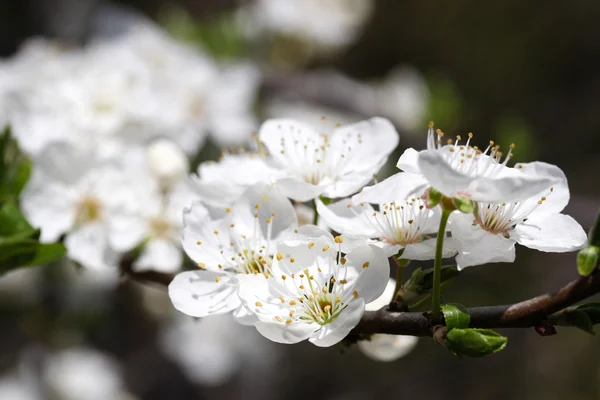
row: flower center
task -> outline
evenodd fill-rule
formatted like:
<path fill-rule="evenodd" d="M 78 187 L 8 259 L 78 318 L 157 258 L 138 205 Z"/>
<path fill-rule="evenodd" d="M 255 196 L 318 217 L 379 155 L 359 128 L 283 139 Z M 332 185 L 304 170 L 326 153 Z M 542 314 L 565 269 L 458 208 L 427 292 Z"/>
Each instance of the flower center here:
<path fill-rule="evenodd" d="M 553 188 L 550 188 L 549 192 L 543 196 L 536 202 L 529 200 L 513 203 L 508 203 L 494 204 L 479 202 L 475 203 L 475 207 L 474 216 L 475 214 L 474 224 L 478 224 L 483 229 L 494 234 L 501 234 L 508 237 L 512 229 L 518 224 L 524 222 L 531 213 L 546 201 L 547 197 L 553 192 Z"/>
<path fill-rule="evenodd" d="M 358 151 L 362 142 L 361 134 L 349 132 L 342 138 L 337 138 L 332 142 L 328 135 L 322 134 L 317 138 L 313 135 L 306 135 L 301 128 L 289 127 L 292 131 L 291 144 L 282 137 L 280 153 L 287 158 L 286 166 L 299 178 L 310 184 L 317 185 L 336 180 L 343 168 L 347 166 Z"/>
<path fill-rule="evenodd" d="M 355 214 L 367 221 L 374 229 L 378 231 L 379 239 L 393 245 L 400 245 L 404 246 L 419 242 L 422 240 L 430 212 L 425 206 L 423 200 L 414 198 L 403 201 L 380 204 L 379 211 L 370 212 L 366 210 L 359 214 L 355 211 L 350 204 L 348 206 Z M 359 206 L 364 207 L 363 202 Z"/>
<path fill-rule="evenodd" d="M 204 100 L 200 97 L 198 96 L 194 96 L 191 100 L 189 104 L 188 112 L 191 117 L 196 119 L 201 117 L 204 115 L 205 111 L 205 104 Z"/>
<path fill-rule="evenodd" d="M 473 177 L 485 176 L 489 177 L 497 175 L 513 156 L 514 143 L 509 146 L 509 150 L 505 157 L 500 150 L 500 146 L 491 141 L 485 150 L 481 151 L 477 146 L 471 146 L 470 142 L 473 137 L 472 133 L 468 133 L 468 139 L 464 145 L 459 143 L 462 139 L 460 135 L 456 135 L 456 140 L 447 139 L 447 145 L 442 145 L 442 141 L 445 133 L 438 128 L 434 134 L 433 125 L 430 125 L 428 133 L 428 150 L 437 150 L 444 158 L 447 163 L 455 170 L 465 175 Z"/>
<path fill-rule="evenodd" d="M 77 204 L 75 213 L 76 213 L 75 219 L 77 224 L 82 224 L 84 223 L 96 221 L 100 219 L 102 215 L 102 204 L 97 198 L 93 197 L 85 197 Z"/>
<path fill-rule="evenodd" d="M 158 238 L 164 238 L 169 236 L 172 231 L 172 227 L 171 223 L 163 218 L 159 217 L 154 217 L 149 220 L 149 224 L 151 233 L 153 237 Z"/>

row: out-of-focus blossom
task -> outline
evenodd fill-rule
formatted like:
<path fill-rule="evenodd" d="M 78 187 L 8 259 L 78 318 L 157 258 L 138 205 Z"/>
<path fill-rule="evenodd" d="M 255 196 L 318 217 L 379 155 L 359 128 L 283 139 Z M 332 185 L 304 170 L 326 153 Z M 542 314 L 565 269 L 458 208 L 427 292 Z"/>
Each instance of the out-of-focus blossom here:
<path fill-rule="evenodd" d="M 317 346 L 328 347 L 338 343 L 357 325 L 365 310 L 365 304 L 377 298 L 384 290 L 389 274 L 388 262 L 382 250 L 374 246 L 358 246 L 341 257 L 341 237 L 334 238 L 328 233 L 313 226 L 299 228 L 300 234 L 297 238 L 291 237 L 280 244 L 269 275 L 245 275 L 239 277 L 239 296 L 245 307 L 255 315 L 258 320 L 254 325 L 262 335 L 275 342 L 290 344 L 308 340 Z"/>
<path fill-rule="evenodd" d="M 296 200 L 305 201 L 313 199 L 321 195 L 332 198 L 348 196 L 356 192 L 371 180 L 385 162 L 398 143 L 399 139 L 398 134 L 389 121 L 381 118 L 374 118 L 354 124 L 338 127 L 330 135 L 318 132 L 308 125 L 292 120 L 276 119 L 267 121 L 260 127 L 259 138 L 265 145 L 280 167 L 280 174 L 277 178 L 277 184 L 285 195 Z"/>
<path fill-rule="evenodd" d="M 451 234 L 460 244 L 460 249 L 456 259 L 459 268 L 494 262 L 513 262 L 515 258 L 515 244 L 517 243 L 530 248 L 547 252 L 566 252 L 578 250 L 584 246 L 587 241 L 587 236 L 584 230 L 572 217 L 560 213 L 568 203 L 570 196 L 566 176 L 558 167 L 540 162 L 517 164 L 516 169 L 526 174 L 536 175 L 539 170 L 552 172 L 552 176 L 561 177 L 559 182 L 539 193 L 522 201 L 507 203 L 494 203 L 476 202 L 473 214 L 454 214 L 451 218 Z"/>
<path fill-rule="evenodd" d="M 262 30 L 282 35 L 296 37 L 310 41 L 325 48 L 332 48 L 345 46 L 355 40 L 362 26 L 370 16 L 374 4 L 369 0 L 307 0 L 300 2 L 289 2 L 274 0 L 260 0 L 253 3 L 248 11 L 247 22 L 250 26 L 249 30 L 255 34 Z"/>
<path fill-rule="evenodd" d="M 67 234 L 65 241 L 69 257 L 90 268 L 100 268 L 115 265 L 118 251 L 128 251 L 140 242 L 143 234 L 142 220 L 137 213 L 139 202 L 144 200 L 136 197 L 136 187 L 145 184 L 134 179 L 127 179 L 127 174 L 120 170 L 116 164 L 98 162 L 93 155 L 79 151 L 67 143 L 58 143 L 48 147 L 44 154 L 36 162 L 36 172 L 22 193 L 21 203 L 24 212 L 32 224 L 42 228 L 42 241 L 55 241 L 63 234 Z"/>
<path fill-rule="evenodd" d="M 46 359 L 43 377 L 47 389 L 53 396 L 62 400 L 99 400 L 112 399 L 123 400 L 132 398 L 125 392 L 119 365 L 112 358 L 95 350 L 84 348 L 75 348 L 53 354 Z"/>
<path fill-rule="evenodd" d="M 414 349 L 418 342 L 418 337 L 403 335 L 374 334 L 367 340 L 358 341 L 358 348 L 367 356 L 377 361 L 387 362 L 396 360 L 403 357 Z M 376 311 L 388 305 L 393 299 L 396 282 L 394 279 L 390 278 L 384 292 L 381 296 L 365 306 L 366 311 Z"/>
<path fill-rule="evenodd" d="M 178 315 L 174 322 L 165 329 L 161 336 L 161 344 L 166 353 L 182 366 L 184 372 L 191 380 L 205 385 L 216 386 L 224 384 L 246 368 L 252 371 L 254 378 L 264 375 L 268 376 L 271 369 L 275 367 L 276 354 L 269 342 L 265 341 L 253 329 L 237 324 L 230 315 L 213 316 L 207 319 L 196 321 L 189 317 Z"/>
<path fill-rule="evenodd" d="M 198 265 L 201 271 L 188 271 L 178 274 L 169 286 L 169 295 L 175 307 L 180 311 L 190 316 L 199 317 L 232 312 L 240 322 L 252 322 L 249 312 L 241 304 L 236 291 L 239 277 L 246 274 L 269 275 L 278 238 L 288 229 L 297 226 L 296 214 L 290 201 L 279 192 L 276 187 L 259 183 L 246 190 L 243 195 L 227 212 L 225 218 L 215 219 L 208 217 L 207 211 L 198 203 L 194 203 L 191 208 L 185 211 L 184 218 L 185 223 L 182 242 L 185 251 Z"/>

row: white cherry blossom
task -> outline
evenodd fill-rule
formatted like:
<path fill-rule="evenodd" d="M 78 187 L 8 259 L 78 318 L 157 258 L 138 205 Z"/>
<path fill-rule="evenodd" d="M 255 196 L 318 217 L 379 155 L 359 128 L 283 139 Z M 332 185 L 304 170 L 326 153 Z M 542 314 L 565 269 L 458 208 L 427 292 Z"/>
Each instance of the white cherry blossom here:
<path fill-rule="evenodd" d="M 240 198 L 246 189 L 257 183 L 270 183 L 273 176 L 277 175 L 277 170 L 270 166 L 268 160 L 258 154 L 252 153 L 245 153 L 241 154 L 226 154 L 218 161 L 208 161 L 201 164 L 198 168 L 198 174 L 191 174 L 191 188 L 200 199 L 211 206 L 220 207 L 231 204 Z"/>
<path fill-rule="evenodd" d="M 370 245 L 357 246 L 342 257 L 341 253 L 343 240 L 341 236 L 334 238 L 328 233 L 313 226 L 300 227 L 298 237 L 291 236 L 279 245 L 268 276 L 256 275 L 240 276 L 239 295 L 243 303 L 259 320 L 254 325 L 262 335 L 273 341 L 281 343 L 296 343 L 307 339 L 317 346 L 328 347 L 338 343 L 357 325 L 365 310 L 365 304 L 381 295 L 388 280 L 389 272 L 388 260 L 380 248 Z"/>
<path fill-rule="evenodd" d="M 451 234 L 460 244 L 459 254 L 456 258 L 459 269 L 470 266 L 494 262 L 513 262 L 515 258 L 515 244 L 518 243 L 524 246 L 546 252 L 566 252 L 578 250 L 587 243 L 587 235 L 581 226 L 571 217 L 560 213 L 568 203 L 570 197 L 566 177 L 558 167 L 540 162 L 517 164 L 516 170 L 526 175 L 536 176 L 540 171 L 551 172 L 552 176 L 559 178 L 559 182 L 547 188 L 543 191 L 522 201 L 516 202 L 496 203 L 476 202 L 473 214 L 453 214 L 451 218 Z"/>
<path fill-rule="evenodd" d="M 352 204 L 351 199 L 344 199 L 332 204 L 325 206 L 321 200 L 316 200 L 317 210 L 326 225 L 337 232 L 347 235 L 351 235 L 368 239 L 370 243 L 382 248 L 388 257 L 397 254 L 402 251 L 402 258 L 414 260 L 425 260 L 434 258 L 436 243 L 435 234 L 438 230 L 441 212 L 437 209 L 428 209 L 421 198 L 410 198 L 409 199 L 378 203 L 375 208 L 367 203 Z M 450 240 L 445 240 L 446 257 L 451 255 Z"/>
<path fill-rule="evenodd" d="M 252 322 L 252 318 L 248 318 L 248 312 L 241 304 L 236 291 L 239 277 L 248 274 L 269 274 L 278 238 L 285 231 L 297 226 L 295 210 L 289 200 L 280 193 L 275 186 L 259 183 L 245 190 L 243 195 L 227 212 L 224 218 L 214 219 L 207 215 L 203 206 L 197 202 L 184 212 L 183 248 L 190 258 L 196 262 L 200 271 L 188 271 L 178 274 L 169 286 L 169 295 L 176 309 L 191 316 L 200 317 L 231 312 L 242 322 Z"/>
<path fill-rule="evenodd" d="M 330 198 L 343 197 L 356 193 L 361 187 L 368 183 L 379 170 L 399 142 L 398 134 L 390 122 L 381 118 L 371 118 L 373 119 L 335 128 L 331 134 L 320 133 L 308 125 L 292 120 L 280 119 L 268 120 L 260 127 L 259 138 L 265 145 L 281 170 L 277 180 L 278 185 L 288 197 L 301 201 L 307 201 L 322 195 Z"/>
<path fill-rule="evenodd" d="M 475 146 L 470 146 L 473 135 L 469 132 L 466 144 L 461 144 L 462 137 L 458 136 L 454 139 L 448 139 L 446 144 L 442 144 L 446 135 L 439 129 L 434 132 L 433 124 L 429 125 L 427 150 L 419 151 L 409 148 L 402 154 L 396 166 L 404 171 L 389 178 L 379 184 L 365 189 L 355 200 L 359 202 L 372 202 L 373 198 L 389 197 L 396 196 L 388 200 L 416 195 L 420 196 L 427 188 L 432 187 L 448 197 L 462 197 L 476 201 L 493 202 L 507 202 L 520 201 L 539 193 L 557 182 L 557 177 L 543 164 L 536 170 L 536 174 L 524 174 L 514 168 L 507 167 L 507 162 L 511 159 L 514 145 L 510 145 L 507 153 L 503 154 L 498 146 L 492 141 L 482 150 Z"/>

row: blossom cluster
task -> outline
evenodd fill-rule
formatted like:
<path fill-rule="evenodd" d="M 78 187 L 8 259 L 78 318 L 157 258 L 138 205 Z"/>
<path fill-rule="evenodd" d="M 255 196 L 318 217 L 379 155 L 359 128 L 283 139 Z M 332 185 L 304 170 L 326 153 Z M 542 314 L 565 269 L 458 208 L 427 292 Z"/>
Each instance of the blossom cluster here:
<path fill-rule="evenodd" d="M 399 136 L 390 122 L 380 117 L 339 127 L 330 132 L 321 132 L 294 120 L 277 119 L 265 121 L 259 130 L 260 152 L 224 159 L 207 167 L 194 181 L 205 190 L 199 192 L 200 199 L 184 212 L 183 248 L 200 269 L 179 273 L 168 288 L 174 307 L 195 318 L 230 312 L 242 324 L 252 325 L 264 336 L 279 343 L 296 343 L 307 339 L 318 346 L 330 346 L 339 342 L 357 325 L 366 309 L 378 309 L 393 300 L 395 283 L 390 280 L 389 256 L 409 260 L 426 260 L 435 258 L 438 235 L 444 235 L 443 257 L 455 257 L 459 269 L 484 263 L 515 260 L 515 242 L 540 251 L 565 252 L 581 248 L 586 243 L 586 234 L 575 219 L 560 213 L 570 199 L 566 177 L 558 167 L 541 162 L 509 165 L 514 145 L 504 154 L 493 141 L 482 149 L 472 144 L 472 133 L 464 143 L 461 137 L 444 139 L 445 133 L 430 126 L 426 150 L 406 149 L 396 164 L 401 171 L 381 182 L 369 184 L 398 144 Z M 413 339 L 376 337 L 365 343 L 372 353 L 392 354 L 394 347 L 402 355 Z M 298 223 L 298 202 L 311 202 L 316 213 L 310 223 Z M 442 214 L 450 212 L 447 228 L 440 230 Z M 207 208 L 216 206 L 220 200 L 221 211 L 212 212 Z"/>
<path fill-rule="evenodd" d="M 391 121 L 377 117 L 324 130 L 293 119 L 267 119 L 254 135 L 250 135 L 257 124 L 252 109 L 260 74 L 249 64 L 219 64 L 201 52 L 175 42 L 151 24 L 137 24 L 117 40 L 95 40 L 83 49 L 60 48 L 51 42 L 32 42 L 18 56 L 0 66 L 2 118 L 10 122 L 20 145 L 34 161 L 34 173 L 21 195 L 20 204 L 30 223 L 41 228 L 41 241 L 64 241 L 70 259 L 92 271 L 114 270 L 125 253 L 135 254 L 134 271 L 179 272 L 168 287 L 174 308 L 197 319 L 227 313 L 240 324 L 252 326 L 262 335 L 280 344 L 307 341 L 324 348 L 341 342 L 359 322 L 365 312 L 380 309 L 394 300 L 399 282 L 390 279 L 389 260 L 418 261 L 455 257 L 458 269 L 492 262 L 514 262 L 516 243 L 541 251 L 564 252 L 580 249 L 586 242 L 585 232 L 573 218 L 560 213 L 570 200 L 566 175 L 556 166 L 537 161 L 510 166 L 514 145 L 505 152 L 494 142 L 478 147 L 472 134 L 450 138 L 430 124 L 425 150 L 406 149 L 397 161 L 398 173 L 378 183 L 376 176 L 398 146 L 400 137 Z M 375 359 L 390 360 L 406 354 L 416 343 L 416 338 L 374 335 L 359 346 Z M 245 144 L 249 151 L 226 153 L 217 161 L 203 161 L 191 175 L 189 159 L 196 156 L 207 136 L 222 146 Z M 183 251 L 197 268 L 184 268 Z M 405 117 L 399 125 L 411 126 L 415 121 Z M 394 92 L 384 98 L 404 97 Z"/>

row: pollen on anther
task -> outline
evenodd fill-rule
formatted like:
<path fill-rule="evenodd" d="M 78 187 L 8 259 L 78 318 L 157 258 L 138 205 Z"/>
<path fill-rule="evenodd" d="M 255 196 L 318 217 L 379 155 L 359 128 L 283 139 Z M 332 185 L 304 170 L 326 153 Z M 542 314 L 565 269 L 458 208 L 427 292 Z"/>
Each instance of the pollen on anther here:
<path fill-rule="evenodd" d="M 325 313 L 329 313 L 331 309 L 331 306 L 330 305 L 326 305 L 323 309 L 323 310 Z"/>
<path fill-rule="evenodd" d="M 278 261 L 281 261 L 284 257 L 282 253 L 277 253 L 276 257 Z"/>
<path fill-rule="evenodd" d="M 293 306 L 297 304 L 295 300 L 290 300 L 289 303 L 290 306 Z"/>
<path fill-rule="evenodd" d="M 231 212 L 231 208 L 227 208 L 224 210 L 228 213 Z"/>
<path fill-rule="evenodd" d="M 275 318 L 276 321 L 281 322 L 283 321 L 281 317 L 277 316 Z"/>
<path fill-rule="evenodd" d="M 345 257 L 341 257 L 340 260 L 340 264 L 344 265 L 346 262 L 347 261 Z"/>
<path fill-rule="evenodd" d="M 308 248 L 311 249 L 315 246 L 315 242 L 311 242 L 308 244 Z"/>
<path fill-rule="evenodd" d="M 262 303 L 258 301 L 256 301 L 255 305 L 258 307 L 262 307 Z"/>
<path fill-rule="evenodd" d="M 216 282 L 218 283 L 220 281 L 221 277 L 220 276 L 216 276 L 215 279 Z"/>
<path fill-rule="evenodd" d="M 216 229 L 213 233 L 216 235 L 220 234 L 219 233 Z"/>
<path fill-rule="evenodd" d="M 285 301 L 284 297 L 282 296 L 280 296 L 279 299 L 281 302 L 282 303 L 286 302 Z"/>
<path fill-rule="evenodd" d="M 353 294 L 353 296 L 355 299 L 358 298 L 358 293 L 355 289 L 352 294 Z"/>
<path fill-rule="evenodd" d="M 291 324 L 293 321 L 291 318 L 289 318 L 285 321 L 286 325 L 287 325 Z"/>
<path fill-rule="evenodd" d="M 365 269 L 369 267 L 370 263 L 368 261 L 366 262 L 362 265 L 362 268 Z"/>
<path fill-rule="evenodd" d="M 196 243 L 197 245 L 201 245 L 202 243 L 202 241 L 197 241 Z"/>
<path fill-rule="evenodd" d="M 323 252 L 327 251 L 330 247 L 329 245 L 325 245 L 322 249 Z"/>
<path fill-rule="evenodd" d="M 337 243 L 340 244 L 341 242 L 342 244 L 343 240 L 342 236 L 336 236 L 334 240 L 336 244 Z"/>
<path fill-rule="evenodd" d="M 292 258 L 290 258 L 290 262 L 293 263 L 295 262 L 295 260 L 292 256 Z"/>

